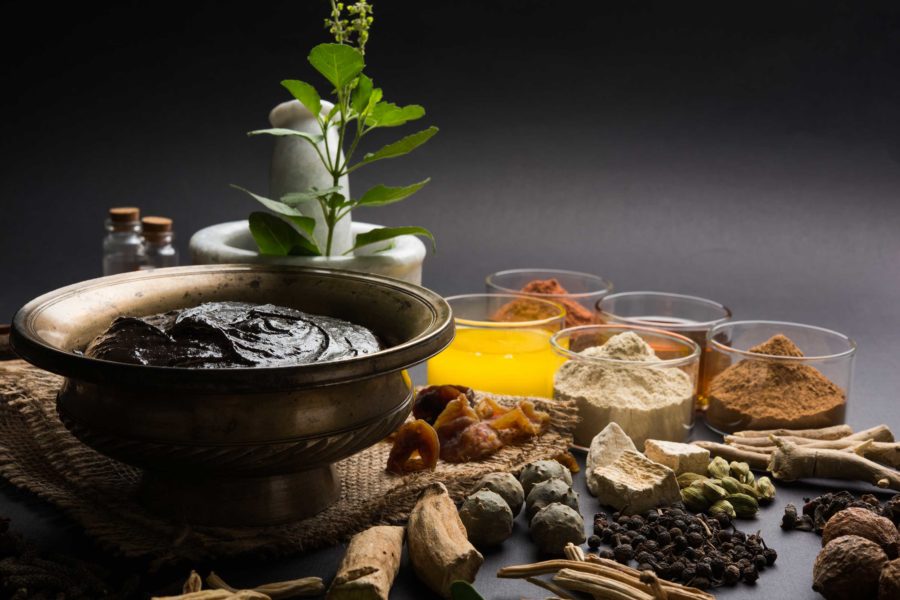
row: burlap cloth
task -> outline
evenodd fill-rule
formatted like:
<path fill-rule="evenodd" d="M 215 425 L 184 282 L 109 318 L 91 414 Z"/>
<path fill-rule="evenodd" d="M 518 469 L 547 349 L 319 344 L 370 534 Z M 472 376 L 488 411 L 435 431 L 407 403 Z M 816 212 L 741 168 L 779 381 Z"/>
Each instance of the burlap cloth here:
<path fill-rule="evenodd" d="M 0 363 L 0 475 L 15 486 L 29 491 L 60 508 L 83 527 L 86 533 L 108 551 L 122 556 L 152 560 L 158 565 L 184 561 L 199 561 L 243 555 L 282 556 L 338 543 L 373 524 L 404 523 L 421 490 L 431 482 L 442 481 L 458 501 L 479 478 L 488 472 L 517 470 L 529 462 L 555 456 L 568 448 L 576 419 L 573 405 L 536 400 L 537 407 L 552 414 L 551 430 L 532 442 L 506 448 L 484 461 L 461 464 L 440 463 L 436 471 L 398 477 L 384 472 L 390 445 L 382 442 L 337 464 L 343 483 L 341 500 L 317 516 L 289 524 L 256 528 L 213 528 L 174 523 L 144 510 L 134 497 L 141 471 L 100 454 L 75 439 L 58 419 L 54 401 L 62 378 L 17 360 Z"/>

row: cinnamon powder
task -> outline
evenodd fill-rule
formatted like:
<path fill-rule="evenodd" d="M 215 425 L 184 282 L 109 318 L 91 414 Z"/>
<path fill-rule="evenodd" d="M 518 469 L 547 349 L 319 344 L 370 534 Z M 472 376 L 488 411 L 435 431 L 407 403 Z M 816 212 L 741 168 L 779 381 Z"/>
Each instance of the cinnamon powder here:
<path fill-rule="evenodd" d="M 709 404 L 706 416 L 708 422 L 717 429 L 731 431 L 743 429 L 816 428 L 838 424 L 844 421 L 846 398 L 844 391 L 811 365 L 747 358 L 729 367 L 713 378 L 708 392 Z M 764 343 L 749 349 L 751 353 L 788 357 L 804 357 L 802 351 L 786 336 L 778 333 Z"/>
<path fill-rule="evenodd" d="M 565 297 L 569 292 L 554 278 L 546 280 L 534 280 L 526 284 L 520 291 L 528 294 L 561 296 L 557 298 L 548 298 L 564 307 L 566 312 L 565 326 L 570 327 L 595 323 L 593 313 L 575 300 Z M 535 304 L 526 300 L 520 301 L 516 300 L 508 303 L 499 309 L 494 316 L 494 320 L 501 321 L 514 321 L 535 320 L 546 318 L 547 315 L 541 315 Z"/>

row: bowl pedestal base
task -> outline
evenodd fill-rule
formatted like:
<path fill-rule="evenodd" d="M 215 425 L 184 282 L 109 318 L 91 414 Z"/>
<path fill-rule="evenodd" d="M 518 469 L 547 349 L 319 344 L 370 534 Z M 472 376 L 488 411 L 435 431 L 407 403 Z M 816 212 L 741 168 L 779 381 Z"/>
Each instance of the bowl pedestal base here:
<path fill-rule="evenodd" d="M 341 484 L 334 464 L 318 468 L 292 473 L 258 477 L 219 477 L 177 476 L 145 471 L 139 489 L 140 501 L 151 511 L 177 520 L 195 524 L 213 524 L 227 526 L 253 525 L 257 526 L 272 525 L 304 519 L 320 512 L 340 498 Z"/>

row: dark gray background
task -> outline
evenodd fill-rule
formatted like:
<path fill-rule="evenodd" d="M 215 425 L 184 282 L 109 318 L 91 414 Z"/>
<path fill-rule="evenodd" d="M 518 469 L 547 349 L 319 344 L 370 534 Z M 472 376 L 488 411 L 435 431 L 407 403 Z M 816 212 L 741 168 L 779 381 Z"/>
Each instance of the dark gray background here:
<path fill-rule="evenodd" d="M 484 275 L 504 267 L 554 267 L 593 272 L 613 280 L 618 290 L 653 289 L 702 295 L 730 305 L 737 317 L 794 320 L 837 329 L 856 338 L 860 347 L 848 421 L 859 428 L 883 421 L 900 431 L 896 347 L 900 321 L 900 108 L 900 9 L 892 2 L 599 3 L 469 0 L 452 2 L 376 2 L 376 21 L 368 54 L 369 70 L 390 101 L 423 104 L 442 133 L 412 156 L 360 171 L 351 184 L 357 193 L 378 182 L 396 185 L 433 177 L 427 189 L 405 203 L 355 216 L 387 225 L 424 225 L 436 233 L 439 251 L 425 263 L 425 284 L 445 294 L 481 290 Z M 6 21 L 27 43 L 4 37 L 0 190 L 0 313 L 7 321 L 18 306 L 41 292 L 99 274 L 102 223 L 107 206 L 127 204 L 175 218 L 180 248 L 200 226 L 242 217 L 255 208 L 228 183 L 265 191 L 271 140 L 246 138 L 243 132 L 266 125 L 266 114 L 287 96 L 277 82 L 290 77 L 318 82 L 304 60 L 309 47 L 327 38 L 320 26 L 325 2 L 121 2 L 108 6 L 6 9 Z M 756 597 L 806 598 L 816 538 L 799 534 L 782 537 L 775 524 L 785 498 L 799 499 L 800 487 L 764 513 L 759 525 L 783 556 L 776 571 L 763 575 Z M 49 546 L 84 546 L 69 522 L 6 487 L 1 511 Z M 341 552 L 338 548 L 280 566 L 283 574 L 332 573 Z M 478 583 L 492 597 L 543 596 L 526 586 L 494 585 L 491 570 L 510 559 L 494 556 Z M 531 549 L 521 528 L 506 550 L 528 560 Z M 589 498 L 582 499 L 586 515 L 594 508 Z M 412 595 L 422 591 L 406 576 Z"/>

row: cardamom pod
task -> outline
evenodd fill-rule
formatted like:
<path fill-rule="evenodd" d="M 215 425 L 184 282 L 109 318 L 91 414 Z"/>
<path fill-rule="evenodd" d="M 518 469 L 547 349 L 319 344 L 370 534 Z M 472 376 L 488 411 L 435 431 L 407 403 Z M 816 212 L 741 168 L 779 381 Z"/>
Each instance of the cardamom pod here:
<path fill-rule="evenodd" d="M 716 514 L 723 513 L 727 515 L 731 518 L 736 518 L 736 513 L 734 507 L 728 500 L 720 500 L 711 505 L 707 512 L 712 516 L 715 516 Z"/>
<path fill-rule="evenodd" d="M 729 493 L 743 493 L 742 485 L 737 479 L 727 476 L 717 480 L 717 483 Z"/>
<path fill-rule="evenodd" d="M 773 483 L 769 477 L 763 476 L 756 481 L 756 488 L 759 493 L 758 498 L 762 500 L 773 500 L 776 493 L 776 489 Z"/>
<path fill-rule="evenodd" d="M 708 479 L 703 475 L 689 472 L 685 472 L 677 476 L 677 482 L 680 488 L 684 488 L 689 486 L 695 481 Z"/>
<path fill-rule="evenodd" d="M 692 485 L 692 487 L 697 487 L 706 498 L 709 503 L 713 503 L 726 497 L 728 493 L 724 488 L 718 485 L 712 480 L 706 479 L 708 480 L 700 481 Z"/>
<path fill-rule="evenodd" d="M 748 463 L 742 462 L 732 461 L 729 466 L 730 470 L 730 475 L 732 476 L 742 483 L 749 483 L 753 480 L 748 481 L 748 478 L 752 478 L 753 476 Z"/>
<path fill-rule="evenodd" d="M 729 475 L 729 463 L 721 457 L 716 456 L 709 464 L 707 468 L 710 477 L 717 479 L 721 479 L 721 478 Z"/>
<path fill-rule="evenodd" d="M 759 507 L 757 500 L 752 496 L 742 493 L 730 494 L 724 498 L 729 501 L 733 507 L 738 518 L 751 518 L 755 516 L 758 511 Z"/>
<path fill-rule="evenodd" d="M 760 494 L 755 485 L 750 485 L 743 483 L 739 483 L 741 489 L 736 493 L 743 493 L 748 495 L 758 500 L 760 499 Z"/>
<path fill-rule="evenodd" d="M 691 511 L 699 513 L 706 511 L 710 504 L 703 492 L 697 487 L 692 485 L 681 490 L 681 496 L 686 508 Z"/>

